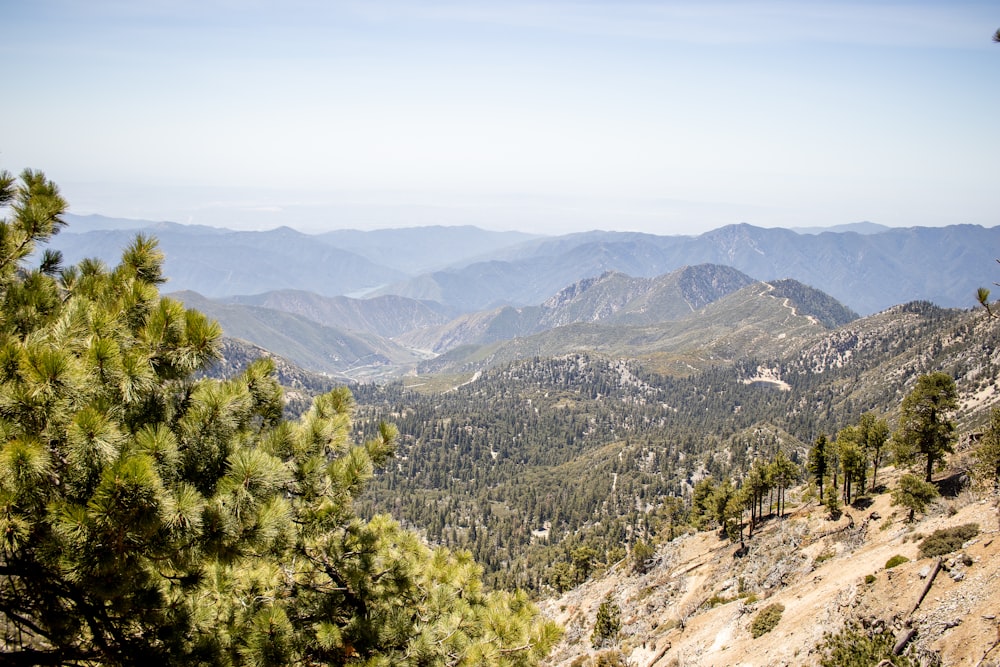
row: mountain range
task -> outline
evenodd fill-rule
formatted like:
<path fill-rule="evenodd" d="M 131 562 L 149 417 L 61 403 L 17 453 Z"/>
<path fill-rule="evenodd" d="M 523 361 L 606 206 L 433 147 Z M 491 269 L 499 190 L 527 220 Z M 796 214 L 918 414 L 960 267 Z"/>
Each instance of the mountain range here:
<path fill-rule="evenodd" d="M 863 316 L 910 300 L 927 300 L 946 307 L 974 306 L 975 288 L 987 282 L 1000 241 L 1000 229 L 968 225 L 940 227 L 885 228 L 865 222 L 850 226 L 847 231 L 793 230 L 734 224 L 695 236 L 596 231 L 550 237 L 514 232 L 497 232 L 468 227 L 425 227 L 369 231 L 345 230 L 309 235 L 287 228 L 256 232 L 234 231 L 200 226 L 110 219 L 97 216 L 67 216 L 70 226 L 52 240 L 51 247 L 62 251 L 68 263 L 90 256 L 115 263 L 122 249 L 137 232 L 155 235 L 166 255 L 167 290 L 192 290 L 209 297 L 254 295 L 276 290 L 303 290 L 329 296 L 395 295 L 436 302 L 455 311 L 471 312 L 498 307 L 539 305 L 569 284 L 613 270 L 634 277 L 656 277 L 686 266 L 709 263 L 733 267 L 759 281 L 791 278 L 826 292 Z"/>
<path fill-rule="evenodd" d="M 741 355 L 772 353 L 809 332 L 833 329 L 858 317 L 907 301 L 924 300 L 943 306 L 970 306 L 993 260 L 991 249 L 1000 246 L 1000 229 L 974 226 L 892 229 L 866 223 L 841 231 L 765 229 L 745 224 L 727 226 L 695 237 L 597 231 L 553 237 L 467 228 L 428 227 L 372 231 L 342 230 L 310 236 L 288 228 L 249 232 L 163 222 L 127 221 L 90 216 L 70 219 L 70 225 L 51 244 L 69 264 L 91 256 L 115 264 L 121 249 L 138 233 L 156 236 L 165 255 L 166 291 L 218 319 L 227 335 L 255 343 L 308 369 L 342 379 L 383 379 L 408 373 L 467 374 L 520 358 L 556 355 L 584 348 L 647 359 L 663 372 L 677 373 L 731 361 Z"/>

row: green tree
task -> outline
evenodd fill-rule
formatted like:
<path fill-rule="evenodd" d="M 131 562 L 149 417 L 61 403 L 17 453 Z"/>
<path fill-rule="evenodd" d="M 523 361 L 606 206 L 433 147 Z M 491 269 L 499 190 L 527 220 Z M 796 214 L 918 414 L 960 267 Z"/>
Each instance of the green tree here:
<path fill-rule="evenodd" d="M 734 540 L 738 524 L 737 517 L 740 511 L 739 498 L 730 478 L 726 477 L 715 487 L 711 502 L 711 517 L 719 526 L 723 534 Z"/>
<path fill-rule="evenodd" d="M 903 400 L 898 427 L 893 439 L 898 461 L 905 463 L 913 461 L 917 455 L 925 457 L 925 481 L 930 483 L 935 466 L 945 454 L 953 452 L 953 444 L 955 427 L 948 415 L 958 407 L 957 389 L 951 376 L 942 371 L 920 376 L 915 387 Z"/>
<path fill-rule="evenodd" d="M 25 171 L 19 179 L 0 173 L 0 204 L 7 204 L 11 217 L 0 221 L 0 573 L 3 661 L 10 664 L 413 665 L 451 661 L 469 664 L 535 664 L 558 639 L 558 628 L 542 618 L 523 593 L 485 592 L 480 569 L 467 553 L 432 549 L 384 515 L 361 521 L 351 505 L 375 469 L 392 455 L 397 431 L 386 423 L 363 445 L 350 442 L 353 399 L 345 388 L 320 396 L 298 423 L 282 420 L 282 395 L 269 361 L 257 361 L 230 380 L 196 379 L 194 374 L 217 358 L 221 329 L 202 315 L 158 294 L 163 258 L 154 240 L 140 236 L 124 251 L 120 264 L 111 269 L 92 259 L 64 269 L 57 253 L 43 253 L 36 267 L 26 265 L 38 247 L 60 229 L 65 204 L 54 185 L 38 172 Z"/>
<path fill-rule="evenodd" d="M 980 483 L 986 485 L 992 490 L 996 490 L 1000 484 L 1000 408 L 995 407 L 991 410 L 989 423 L 983 434 L 981 440 L 973 452 L 974 461 L 973 474 Z"/>
<path fill-rule="evenodd" d="M 767 466 L 756 460 L 744 478 L 741 489 L 745 505 L 750 511 L 749 533 L 752 534 L 757 522 L 763 518 L 763 500 L 771 487 L 771 476 Z"/>
<path fill-rule="evenodd" d="M 833 485 L 827 487 L 823 505 L 827 508 L 830 519 L 838 519 L 841 515 L 839 496 L 835 486 Z"/>
<path fill-rule="evenodd" d="M 616 645 L 621 628 L 621 611 L 619 606 L 612 598 L 609 592 L 598 608 L 594 629 L 591 636 L 591 640 L 593 647 L 598 649 L 610 645 Z"/>
<path fill-rule="evenodd" d="M 657 514 L 662 516 L 667 525 L 668 535 L 668 541 L 672 541 L 676 536 L 677 527 L 683 520 L 686 513 L 683 500 L 675 496 L 665 498 L 658 511 Z"/>
<path fill-rule="evenodd" d="M 826 435 L 821 433 L 817 438 L 813 446 L 808 453 L 807 467 L 809 472 L 819 489 L 819 495 L 821 502 L 824 497 L 824 479 L 827 473 L 828 462 L 827 451 L 828 443 Z"/>
<path fill-rule="evenodd" d="M 866 412 L 861 417 L 857 426 L 859 443 L 865 456 L 867 462 L 871 464 L 872 474 L 871 491 L 874 492 L 877 487 L 877 473 L 882 461 L 885 446 L 889 437 L 889 427 L 886 420 L 878 418 L 874 413 Z M 865 479 L 861 479 L 862 487 Z"/>
<path fill-rule="evenodd" d="M 640 538 L 636 540 L 632 546 L 631 555 L 633 571 L 640 574 L 648 571 L 649 567 L 649 562 L 655 557 L 655 548 L 649 543 Z"/>
<path fill-rule="evenodd" d="M 798 477 L 800 468 L 787 458 L 783 452 L 779 451 L 769 466 L 769 476 L 778 494 L 777 500 L 779 517 L 783 517 L 785 506 L 785 492 L 795 481 Z"/>
<path fill-rule="evenodd" d="M 697 481 L 693 487 L 692 494 L 691 522 L 695 529 L 700 530 L 707 529 L 713 519 L 713 507 L 712 500 L 715 495 L 716 485 L 715 481 L 710 476 Z"/>
<path fill-rule="evenodd" d="M 843 503 L 848 504 L 852 503 L 855 484 L 863 488 L 864 473 L 867 467 L 867 463 L 858 441 L 861 437 L 858 427 L 846 427 L 838 432 L 836 443 L 838 458 L 841 465 L 843 476 Z"/>
<path fill-rule="evenodd" d="M 896 639 L 892 630 L 882 627 L 866 627 L 856 623 L 849 623 L 836 634 L 827 633 L 818 649 L 821 654 L 820 667 L 869 667 L 873 665 L 888 665 L 892 667 L 916 667 L 918 662 L 906 656 L 899 656 L 892 654 Z"/>
<path fill-rule="evenodd" d="M 590 545 L 583 545 L 574 549 L 571 554 L 573 565 L 575 583 L 580 584 L 587 580 L 593 572 L 598 555 L 598 551 Z"/>
<path fill-rule="evenodd" d="M 918 476 L 911 474 L 905 474 L 900 478 L 898 487 L 892 493 L 892 504 L 902 506 L 908 510 L 908 521 L 912 522 L 916 512 L 923 513 L 934 499 L 939 495 L 937 488 L 931 483 L 921 480 Z"/>

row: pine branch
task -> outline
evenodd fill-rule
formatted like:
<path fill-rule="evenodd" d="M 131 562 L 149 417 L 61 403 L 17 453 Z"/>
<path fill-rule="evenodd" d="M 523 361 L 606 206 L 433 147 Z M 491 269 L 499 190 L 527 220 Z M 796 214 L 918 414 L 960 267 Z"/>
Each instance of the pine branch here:
<path fill-rule="evenodd" d="M 0 654 L 0 666 L 10 666 L 14 667 L 40 665 L 72 665 L 89 664 L 95 660 L 99 660 L 101 656 L 97 653 L 78 651 L 80 650 L 68 651 L 62 648 L 49 650 L 45 650 L 26 648 L 20 650 L 12 651 L 6 646 L 4 652 Z"/>

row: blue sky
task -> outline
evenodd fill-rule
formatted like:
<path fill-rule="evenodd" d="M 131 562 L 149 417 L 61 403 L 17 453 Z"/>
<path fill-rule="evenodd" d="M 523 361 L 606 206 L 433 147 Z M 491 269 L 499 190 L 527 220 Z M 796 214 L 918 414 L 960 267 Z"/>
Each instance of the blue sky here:
<path fill-rule="evenodd" d="M 0 118 L 0 169 L 40 168 L 61 185 L 75 212 L 251 228 L 288 224 L 305 230 L 459 224 L 555 233 L 596 228 L 689 234 L 740 221 L 767 227 L 832 225 L 867 220 L 893 226 L 1000 223 L 1000 46 L 989 39 L 1000 25 L 997 2 L 771 2 L 427 1 L 117 1 L 1 0 L 0 51 L 6 64 Z"/>

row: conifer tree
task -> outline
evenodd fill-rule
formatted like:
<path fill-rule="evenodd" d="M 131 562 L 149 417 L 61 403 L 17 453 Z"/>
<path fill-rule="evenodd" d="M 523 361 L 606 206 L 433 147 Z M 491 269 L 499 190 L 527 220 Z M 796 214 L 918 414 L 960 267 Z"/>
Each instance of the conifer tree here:
<path fill-rule="evenodd" d="M 905 463 L 913 461 L 917 455 L 925 457 L 925 481 L 930 483 L 935 466 L 946 453 L 952 453 L 955 427 L 949 416 L 958 406 L 958 395 L 954 380 L 947 373 L 935 372 L 919 377 L 915 388 L 903 399 L 898 429 L 893 437 L 897 460 Z"/>
<path fill-rule="evenodd" d="M 848 426 L 838 432 L 836 443 L 838 458 L 842 467 L 843 477 L 843 488 L 842 499 L 845 504 L 851 504 L 854 495 L 855 481 L 859 487 L 863 487 L 864 472 L 868 466 L 859 443 L 861 437 L 859 428 L 854 426 Z"/>
<path fill-rule="evenodd" d="M 908 473 L 900 478 L 898 487 L 892 492 L 892 504 L 902 506 L 908 510 L 907 520 L 912 522 L 917 512 L 923 513 L 932 501 L 939 496 L 938 488 L 929 482 L 921 480 L 918 476 Z"/>
<path fill-rule="evenodd" d="M 598 648 L 616 643 L 621 629 L 621 611 L 619 606 L 612 598 L 609 592 L 598 608 L 594 629 L 591 636 L 592 646 Z"/>
<path fill-rule="evenodd" d="M 1000 482 L 1000 408 L 994 407 L 990 414 L 990 420 L 980 442 L 972 453 L 975 461 L 973 473 L 978 482 L 986 486 L 991 490 L 996 490 Z"/>
<path fill-rule="evenodd" d="M 860 444 L 867 462 L 870 462 L 872 469 L 872 480 L 870 489 L 873 493 L 877 487 L 877 476 L 878 470 L 881 465 L 884 448 L 889 438 L 889 427 L 886 420 L 878 418 L 874 413 L 866 412 L 861 417 L 857 426 Z M 863 488 L 865 481 L 863 477 L 861 483 Z"/>
<path fill-rule="evenodd" d="M 163 258 L 154 239 L 138 236 L 113 269 L 91 259 L 63 269 L 57 253 L 43 252 L 36 267 L 26 265 L 38 246 L 60 230 L 66 205 L 55 186 L 38 172 L 24 171 L 19 179 L 0 173 L 0 204 L 8 204 L 11 218 L 0 220 L 0 629 L 4 663 L 51 665 L 307 665 L 409 665 L 439 663 L 530 666 L 541 659 L 558 638 L 558 628 L 542 618 L 522 593 L 485 592 L 480 569 L 467 554 L 429 548 L 384 515 L 365 522 L 353 514 L 352 503 L 375 468 L 391 457 L 397 432 L 387 424 L 363 445 L 349 440 L 353 399 L 345 388 L 319 397 L 298 423 L 282 420 L 282 395 L 269 361 L 257 361 L 232 380 L 195 380 L 194 373 L 216 359 L 221 329 L 200 313 L 159 295 Z"/>
<path fill-rule="evenodd" d="M 809 471 L 819 488 L 819 494 L 821 503 L 825 497 L 824 492 L 824 479 L 827 473 L 828 462 L 827 449 L 828 444 L 826 435 L 821 433 L 817 438 L 813 446 L 809 451 L 807 465 Z"/>
<path fill-rule="evenodd" d="M 779 451 L 769 466 L 770 474 L 770 478 L 773 482 L 778 494 L 777 500 L 779 517 L 783 517 L 784 511 L 784 506 L 785 492 L 792 484 L 799 475 L 799 469 L 783 452 Z"/>

